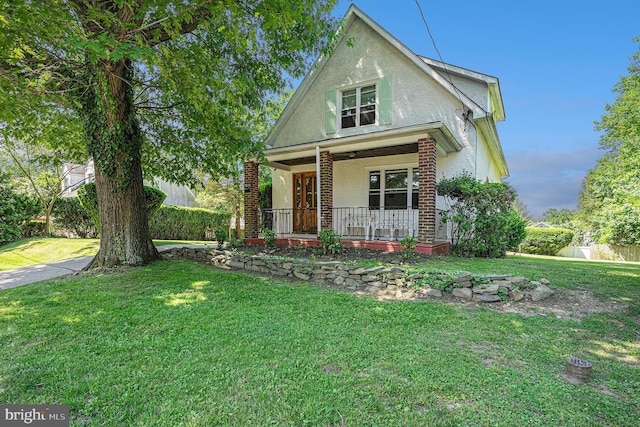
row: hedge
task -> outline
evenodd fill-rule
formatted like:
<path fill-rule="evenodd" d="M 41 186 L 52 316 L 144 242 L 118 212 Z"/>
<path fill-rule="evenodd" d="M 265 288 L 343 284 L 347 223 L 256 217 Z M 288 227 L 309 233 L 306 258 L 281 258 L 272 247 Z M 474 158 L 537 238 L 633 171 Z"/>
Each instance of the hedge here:
<path fill-rule="evenodd" d="M 97 195 L 95 182 L 90 182 L 79 187 L 77 192 L 80 202 L 92 218 L 97 229 L 99 229 L 99 216 Z M 165 193 L 158 189 L 148 186 L 144 186 L 144 192 L 146 203 L 147 215 L 151 219 L 160 207 L 167 196 Z"/>
<path fill-rule="evenodd" d="M 520 246 L 520 251 L 524 253 L 543 255 L 556 255 L 559 250 L 567 246 L 572 242 L 574 234 L 572 230 L 561 228 L 547 228 L 527 227 L 525 239 Z"/>
<path fill-rule="evenodd" d="M 52 210 L 53 224 L 56 231 L 68 236 L 71 234 L 83 238 L 92 238 L 97 237 L 97 230 L 93 221 L 85 208 L 81 204 L 78 197 L 61 197 L 56 200 Z"/>
<path fill-rule="evenodd" d="M 228 232 L 231 213 L 226 211 L 182 207 L 176 206 L 162 205 L 156 214 L 149 222 L 150 231 L 153 239 L 170 240 L 211 240 L 215 239 L 215 230 L 220 228 Z"/>
<path fill-rule="evenodd" d="M 7 178 L 0 176 L 0 245 L 14 241 L 19 239 L 22 233 L 26 222 L 35 216 L 40 209 L 38 202 L 35 198 L 17 192 L 9 185 L 5 183 Z"/>

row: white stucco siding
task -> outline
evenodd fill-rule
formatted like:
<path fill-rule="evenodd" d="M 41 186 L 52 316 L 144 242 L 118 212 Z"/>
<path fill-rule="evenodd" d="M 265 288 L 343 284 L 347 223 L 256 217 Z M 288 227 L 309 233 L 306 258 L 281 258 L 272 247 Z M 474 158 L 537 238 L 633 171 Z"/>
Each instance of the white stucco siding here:
<path fill-rule="evenodd" d="M 416 167 L 418 163 L 417 154 L 407 154 L 403 155 L 360 159 L 335 162 L 333 169 L 333 181 L 334 207 L 364 207 L 368 206 L 369 178 L 369 171 L 383 169 L 394 169 Z"/>
<path fill-rule="evenodd" d="M 276 148 L 371 132 L 411 126 L 440 121 L 444 122 L 458 140 L 462 142 L 463 138 L 459 122 L 463 109 L 459 100 L 428 75 L 408 58 L 358 18 L 347 30 L 346 38 L 353 40 L 353 47 L 341 43 L 332 56 L 326 59 L 324 67 L 311 73 L 319 73 L 298 105 L 285 122 L 280 123 L 273 145 Z M 385 76 L 392 76 L 392 121 L 390 125 L 371 125 L 341 130 L 339 124 L 335 133 L 326 134 L 326 90 L 337 90 L 338 109 L 340 102 L 340 90 L 377 83 Z M 338 110 L 336 120 L 339 120 L 340 113 Z M 380 89 L 378 84 L 378 103 Z"/>
<path fill-rule="evenodd" d="M 368 207 L 369 177 L 369 171 L 384 169 L 416 168 L 418 164 L 417 154 L 407 154 L 402 155 L 339 161 L 333 163 L 333 204 L 334 208 L 349 207 Z M 273 194 L 273 209 L 292 208 L 293 185 L 292 174 L 295 173 L 315 171 L 315 165 L 294 166 L 290 171 L 275 169 L 272 176 Z M 456 160 L 454 154 L 445 158 L 437 157 L 437 180 L 443 177 L 451 177 L 457 174 L 459 165 L 465 163 L 461 156 Z M 443 198 L 437 197 L 436 204 L 437 209 L 445 209 Z"/>
<path fill-rule="evenodd" d="M 455 86 L 463 93 L 466 95 L 484 110 L 489 112 L 490 106 L 488 91 L 488 87 L 486 83 L 466 77 L 451 73 L 447 75 L 444 71 L 440 71 L 440 73 L 447 81 L 451 80 Z"/>
<path fill-rule="evenodd" d="M 490 152 L 488 144 L 484 139 L 481 133 L 478 133 L 478 150 L 477 163 L 476 178 L 480 180 L 487 180 L 494 182 L 500 182 L 501 180 L 494 156 Z"/>

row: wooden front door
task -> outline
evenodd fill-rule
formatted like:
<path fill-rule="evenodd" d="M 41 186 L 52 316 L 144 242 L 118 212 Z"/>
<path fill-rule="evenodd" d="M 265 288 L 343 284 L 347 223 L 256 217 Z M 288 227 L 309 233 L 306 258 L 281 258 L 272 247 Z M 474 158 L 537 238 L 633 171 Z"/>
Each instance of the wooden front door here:
<path fill-rule="evenodd" d="M 316 172 L 306 172 L 304 173 L 293 174 L 294 228 L 294 233 L 312 234 L 317 232 L 316 187 Z"/>

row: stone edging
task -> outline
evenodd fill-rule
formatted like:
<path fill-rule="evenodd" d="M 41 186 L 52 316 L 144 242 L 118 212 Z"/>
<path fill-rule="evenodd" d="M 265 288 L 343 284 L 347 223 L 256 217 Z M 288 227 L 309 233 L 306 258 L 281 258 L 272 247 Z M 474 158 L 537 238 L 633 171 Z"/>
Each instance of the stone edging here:
<path fill-rule="evenodd" d="M 430 274 L 412 274 L 397 266 L 365 268 L 338 261 L 316 261 L 298 260 L 217 250 L 209 248 L 188 248 L 183 247 L 169 249 L 162 252 L 164 259 L 187 259 L 207 263 L 220 268 L 251 271 L 325 284 L 351 291 L 360 292 L 386 297 L 412 299 L 421 296 L 442 297 L 442 290 L 423 286 L 434 278 L 445 288 L 450 290 L 452 296 L 461 299 L 482 302 L 518 301 L 525 300 L 539 301 L 548 297 L 554 293 L 548 286 L 549 280 L 531 281 L 521 276 L 496 275 L 474 276 L 467 272 L 462 272 L 454 276 L 436 273 Z"/>

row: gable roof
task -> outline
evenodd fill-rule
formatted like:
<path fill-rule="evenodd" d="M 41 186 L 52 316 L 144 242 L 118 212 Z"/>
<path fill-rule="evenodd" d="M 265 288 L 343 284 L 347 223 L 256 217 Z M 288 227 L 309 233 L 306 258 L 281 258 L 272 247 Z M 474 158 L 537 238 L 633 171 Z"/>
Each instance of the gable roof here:
<path fill-rule="evenodd" d="M 343 29 L 336 44 L 338 47 L 344 40 L 350 27 L 356 19 L 360 19 L 380 36 L 392 45 L 419 68 L 455 97 L 460 99 L 466 109 L 472 111 L 474 117 L 482 117 L 488 113 L 466 95 L 457 89 L 449 82 L 433 67 L 428 64 L 391 34 L 368 16 L 352 3 L 343 19 Z M 272 146 L 271 142 L 276 136 L 280 123 L 286 123 L 315 81 L 327 64 L 329 57 L 321 56 L 311 70 L 305 77 L 279 117 L 266 139 L 267 146 Z"/>
<path fill-rule="evenodd" d="M 462 103 L 464 110 L 471 111 L 474 120 L 485 122 L 491 117 L 499 122 L 505 118 L 503 105 L 497 78 L 484 74 L 419 56 L 411 50 L 352 3 L 343 19 L 343 28 L 337 41 L 336 46 L 344 42 L 350 28 L 358 18 L 392 46 L 411 62 L 448 92 Z M 285 125 L 296 110 L 318 77 L 322 73 L 328 62 L 329 56 L 321 56 L 311 70 L 305 77 L 287 104 L 265 140 L 267 147 L 271 147 L 278 136 L 280 128 Z M 486 83 L 489 89 L 489 95 L 493 112 L 487 111 L 454 85 L 450 78 L 445 78 L 442 73 L 443 70 Z M 492 146 L 496 152 L 499 168 L 503 175 L 508 175 L 506 162 L 498 139 Z M 497 137 L 497 132 L 491 132 L 493 136 Z"/>

